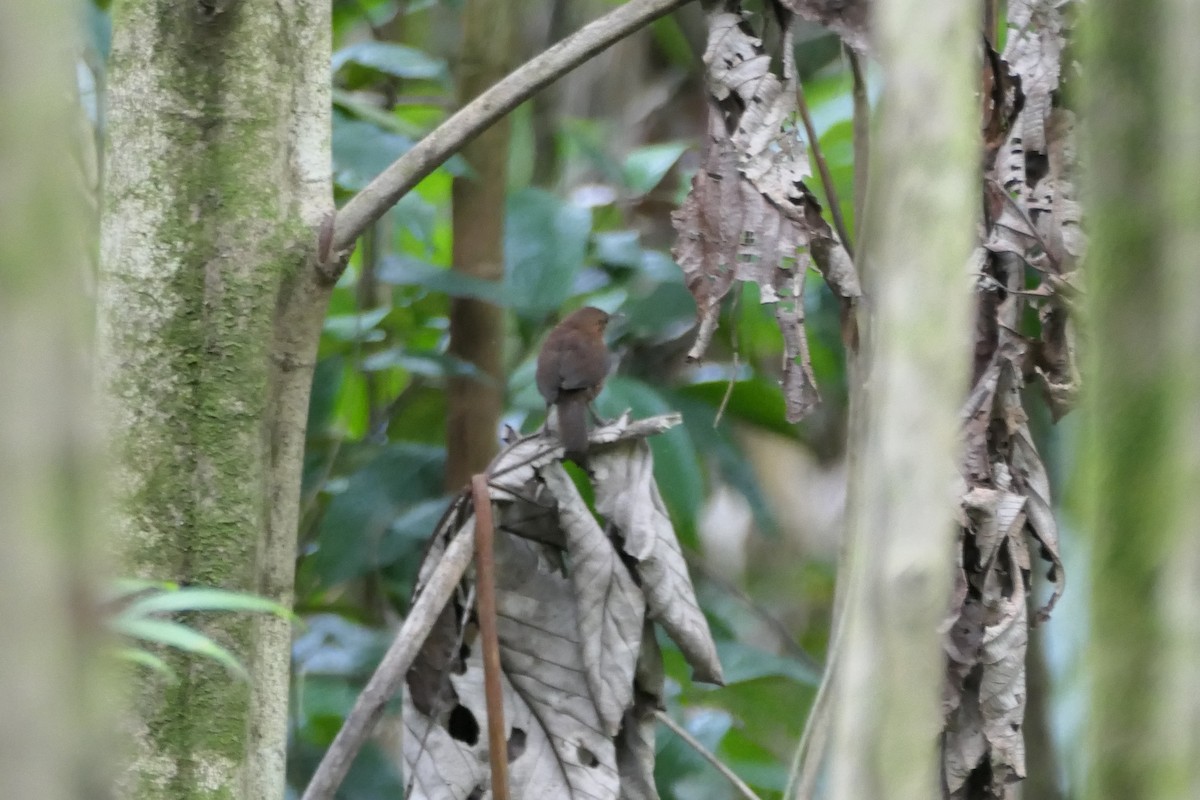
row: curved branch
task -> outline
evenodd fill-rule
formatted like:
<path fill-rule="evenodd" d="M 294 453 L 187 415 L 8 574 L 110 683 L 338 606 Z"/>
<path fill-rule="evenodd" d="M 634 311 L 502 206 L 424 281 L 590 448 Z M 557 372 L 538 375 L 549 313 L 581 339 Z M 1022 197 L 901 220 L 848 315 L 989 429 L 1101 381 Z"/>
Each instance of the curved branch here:
<path fill-rule="evenodd" d="M 347 203 L 336 215 L 332 246 L 334 254 L 347 250 L 362 233 L 420 181 L 469 141 L 542 88 L 613 44 L 691 0 L 630 0 L 625 4 L 585 26 L 514 71 L 458 111 L 393 163 Z"/>

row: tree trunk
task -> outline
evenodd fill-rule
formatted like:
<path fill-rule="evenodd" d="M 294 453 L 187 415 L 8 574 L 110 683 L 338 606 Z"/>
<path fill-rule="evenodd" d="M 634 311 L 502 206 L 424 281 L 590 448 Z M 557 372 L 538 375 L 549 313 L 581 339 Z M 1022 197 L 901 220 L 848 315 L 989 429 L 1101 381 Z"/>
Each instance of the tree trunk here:
<path fill-rule="evenodd" d="M 82 280 L 91 268 L 84 189 L 96 176 L 80 174 L 96 163 L 94 153 L 81 151 L 71 132 L 83 129 L 72 85 L 78 44 L 68 3 L 47 0 L 34 4 L 0 4 L 0 224 L 0 422 L 0 609 L 0 784 L 0 797 L 70 800 L 102 796 L 106 772 L 99 760 L 97 713 L 99 669 L 94 657 L 98 618 L 94 601 L 97 564 L 96 439 L 89 400 L 90 382 L 86 367 L 90 318 Z"/>
<path fill-rule="evenodd" d="M 874 6 L 878 53 L 886 80 L 872 142 L 869 189 L 861 248 L 867 315 L 865 429 L 852 477 L 845 628 L 836 659 L 834 743 L 831 766 L 832 796 L 840 800 L 907 798 L 926 800 L 940 795 L 938 744 L 943 666 L 938 626 L 947 613 L 952 565 L 954 481 L 959 434 L 958 412 L 967 380 L 970 294 L 967 267 L 977 216 L 979 177 L 978 111 L 974 94 L 977 74 L 978 18 L 973 5 L 881 0 Z"/>
<path fill-rule="evenodd" d="M 303 437 L 316 342 L 328 288 L 318 284 L 313 265 L 320 221 L 332 208 L 329 161 L 329 7 L 319 0 L 291 0 L 280 4 L 130 0 L 115 6 L 110 70 L 105 212 L 101 228 L 100 363 L 115 461 L 116 523 L 125 571 L 141 577 L 256 592 L 290 604 Z M 176 659 L 177 685 L 153 678 L 139 683 L 129 712 L 135 753 L 121 782 L 122 795 L 131 798 L 223 797 L 273 800 L 283 797 L 290 630 L 285 620 L 224 615 L 189 621 L 237 654 L 252 672 L 249 687 L 206 659 Z"/>
<path fill-rule="evenodd" d="M 472 474 L 485 468 L 497 452 L 499 418 L 503 407 L 506 379 L 503 368 L 504 312 L 499 306 L 473 298 L 451 299 L 449 353 L 475 366 L 481 375 L 451 377 L 448 390 L 446 490 L 458 491 L 466 485 Z M 510 125 L 507 116 L 464 147 L 463 154 L 475 174 L 453 180 L 453 268 L 464 275 L 500 282 L 504 277 L 504 234 Z M 506 75 L 512 63 L 513 5 L 507 0 L 469 0 L 463 14 L 462 68 L 460 74 L 460 97 L 466 103 Z"/>
<path fill-rule="evenodd" d="M 1200 55 L 1193 41 L 1200 19 L 1196 4 L 1179 0 L 1152 3 L 1114 0 L 1091 5 L 1090 59 L 1087 65 L 1093 245 L 1088 280 L 1090 339 L 1085 458 L 1090 479 L 1086 497 L 1092 534 L 1089 658 L 1092 696 L 1086 797 L 1095 800 L 1138 797 L 1171 800 L 1200 797 L 1200 493 L 1200 372 L 1196 369 L 1200 343 L 1200 274 L 1195 267 L 1200 235 Z"/>

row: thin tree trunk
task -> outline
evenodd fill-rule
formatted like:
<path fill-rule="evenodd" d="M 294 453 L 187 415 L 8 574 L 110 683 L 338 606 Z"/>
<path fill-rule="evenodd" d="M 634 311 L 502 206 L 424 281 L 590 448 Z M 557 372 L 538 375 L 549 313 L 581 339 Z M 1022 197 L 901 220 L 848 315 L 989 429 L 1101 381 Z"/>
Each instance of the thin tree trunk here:
<path fill-rule="evenodd" d="M 451 304 L 449 353 L 477 367 L 481 376 L 461 376 L 450 379 L 448 396 L 446 489 L 456 491 L 466 485 L 472 474 L 486 467 L 497 451 L 499 418 L 503 405 L 505 382 L 503 366 L 504 312 L 499 306 L 472 298 L 454 298 Z M 491 127 L 462 150 L 475 174 L 453 180 L 453 268 L 466 275 L 493 281 L 503 281 L 505 208 L 510 126 L 507 117 Z M 507 74 L 512 62 L 513 4 L 507 0 L 469 0 L 462 16 L 464 28 L 459 92 L 464 102 L 483 92 Z"/>
<path fill-rule="evenodd" d="M 1200 312 L 1200 273 L 1195 266 L 1200 240 L 1200 56 L 1193 39 L 1200 22 L 1197 4 L 1180 0 L 1151 3 L 1111 0 L 1091 5 L 1091 53 L 1087 67 L 1093 244 L 1088 280 L 1090 331 L 1086 460 L 1090 477 L 1087 500 L 1092 537 L 1089 662 L 1092 694 L 1086 797 L 1092 800 L 1141 797 L 1169 800 L 1200 797 L 1200 484 Z"/>
<path fill-rule="evenodd" d="M 933 4 L 911 0 L 878 0 L 875 17 L 879 59 L 886 79 L 872 142 L 870 184 L 860 252 L 864 265 L 864 313 L 871 315 L 865 354 L 865 432 L 852 476 L 848 556 L 850 560 L 845 625 L 836 659 L 834 747 L 830 769 L 832 796 L 838 800 L 906 798 L 925 800 L 940 796 L 938 742 L 943 665 L 938 626 L 947 613 L 952 559 L 955 462 L 958 450 L 958 410 L 967 380 L 970 295 L 967 267 L 977 217 L 979 153 L 976 100 L 978 16 L 970 4 Z"/>
<path fill-rule="evenodd" d="M 90 317 L 82 288 L 90 266 L 85 190 L 96 176 L 82 174 L 96 159 L 80 153 L 71 133 L 80 129 L 80 112 L 73 101 L 74 60 L 79 46 L 68 3 L 47 0 L 34 4 L 0 3 L 0 272 L 0 489 L 0 643 L 0 797 L 70 800 L 101 796 L 107 774 L 98 757 L 97 691 L 101 670 L 93 657 L 98 632 L 94 582 L 98 575 L 97 454 L 87 364 Z"/>
<path fill-rule="evenodd" d="M 179 3 L 172 0 L 128 0 L 115 6 L 108 102 L 107 178 L 101 247 L 100 362 L 116 469 L 117 529 L 126 572 L 143 577 L 256 592 L 291 603 L 301 456 L 316 341 L 328 289 L 318 283 L 312 264 L 320 221 L 332 206 L 329 163 L 329 7 L 319 0 L 263 4 L 240 2 Z M 177 658 L 178 685 L 151 678 L 140 682 L 129 716 L 135 751 L 120 787 L 128 798 L 220 797 L 271 800 L 283 797 L 290 630 L 283 620 L 223 615 L 190 621 L 239 656 L 253 675 L 249 686 L 202 658 Z"/>

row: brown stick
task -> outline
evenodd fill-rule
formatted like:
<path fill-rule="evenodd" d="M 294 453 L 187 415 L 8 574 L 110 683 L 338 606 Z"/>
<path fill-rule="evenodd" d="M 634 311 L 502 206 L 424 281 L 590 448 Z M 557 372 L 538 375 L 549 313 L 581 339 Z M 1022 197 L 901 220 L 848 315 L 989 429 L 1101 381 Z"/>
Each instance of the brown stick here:
<path fill-rule="evenodd" d="M 853 48 L 846 47 L 845 51 L 850 65 L 853 78 L 853 143 L 854 165 L 854 189 L 853 206 L 855 213 L 856 229 L 861 232 L 865 221 L 865 206 L 868 182 L 870 122 L 870 107 L 865 77 L 858 54 Z"/>
<path fill-rule="evenodd" d="M 835 186 L 825 158 L 819 144 L 818 137 L 807 104 L 801 81 L 796 79 L 796 101 L 809 139 L 835 227 L 841 242 L 848 252 L 853 252 L 852 244 L 848 234 Z"/>
<path fill-rule="evenodd" d="M 344 779 L 355 757 L 377 722 L 384 707 L 400 688 L 407 671 L 470 562 L 474 541 L 471 536 L 460 534 L 451 539 L 439 563 L 415 602 L 379 666 L 369 681 L 319 765 L 301 800 L 330 800 Z"/>
<path fill-rule="evenodd" d="M 691 0 L 631 0 L 587 25 L 509 74 L 448 119 L 387 168 L 343 207 L 337 214 L 332 246 L 334 254 L 348 250 L 362 232 L 413 187 L 465 144 L 538 91 L 599 52 Z"/>
<path fill-rule="evenodd" d="M 507 740 L 504 720 L 499 647 L 497 627 L 496 588 L 493 539 L 494 535 L 494 523 L 487 474 L 481 473 L 473 475 L 471 482 L 475 517 L 477 606 L 483 658 L 489 751 L 492 779 L 492 796 L 494 800 L 509 800 L 507 762 Z"/>

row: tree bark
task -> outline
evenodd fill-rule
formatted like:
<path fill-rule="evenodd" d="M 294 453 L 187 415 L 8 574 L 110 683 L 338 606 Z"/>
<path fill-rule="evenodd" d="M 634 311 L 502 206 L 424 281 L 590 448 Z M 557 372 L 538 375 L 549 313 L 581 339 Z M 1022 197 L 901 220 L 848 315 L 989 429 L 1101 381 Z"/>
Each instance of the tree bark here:
<path fill-rule="evenodd" d="M 1089 661 L 1092 693 L 1086 799 L 1142 797 L 1171 800 L 1200 797 L 1200 538 L 1200 377 L 1195 358 L 1200 349 L 1200 275 L 1194 264 L 1200 241 L 1200 126 L 1200 55 L 1192 39 L 1200 20 L 1196 4 L 1178 0 L 1151 3 L 1113 0 L 1090 5 L 1091 44 L 1087 69 L 1093 245 L 1088 280 L 1090 339 L 1084 459 L 1088 469 L 1087 511 L 1092 534 Z"/>
<path fill-rule="evenodd" d="M 238 2 L 178 3 L 171 0 L 129 0 L 114 7 L 104 216 L 101 224 L 100 367 L 115 462 L 116 524 L 125 571 L 141 577 L 255 592 L 291 604 L 301 456 L 316 341 L 328 291 L 313 268 L 321 219 L 332 211 L 329 160 L 330 24 L 328 2 L 297 0 L 268 4 Z M 135 753 L 119 784 L 128 798 L 207 797 L 268 799 L 283 798 L 290 629 L 284 620 L 225 615 L 191 622 L 241 657 L 253 677 L 249 687 L 206 660 L 176 658 L 179 684 L 150 679 L 137 686 L 128 717 Z"/>
<path fill-rule="evenodd" d="M 98 720 L 101 671 L 93 655 L 99 632 L 95 595 L 98 574 L 97 451 L 87 363 L 90 317 L 82 279 L 91 271 L 86 189 L 93 188 L 95 157 L 89 137 L 71 138 L 84 128 L 74 97 L 74 64 L 79 44 L 68 3 L 48 1 L 34 4 L 0 4 L 0 272 L 0 444 L 0 622 L 0 793 L 1 797 L 73 800 L 99 796 L 105 784 Z"/>
<path fill-rule="evenodd" d="M 835 693 L 834 748 L 829 771 L 836 800 L 908 798 L 923 800 L 940 796 L 938 742 L 943 664 L 938 626 L 947 613 L 951 576 L 959 406 L 967 383 L 970 294 L 967 268 L 977 217 L 979 174 L 978 113 L 974 96 L 977 73 L 978 15 L 973 5 L 881 0 L 874 7 L 879 60 L 886 79 L 871 143 L 870 184 L 860 249 L 867 315 L 865 425 L 861 452 L 854 461 L 848 536 L 849 579 Z"/>
<path fill-rule="evenodd" d="M 475 366 L 481 375 L 451 377 L 448 389 L 446 489 L 456 492 L 469 482 L 471 475 L 485 468 L 497 452 L 499 419 L 502 410 L 506 383 L 503 366 L 504 312 L 499 306 L 473 298 L 451 299 L 449 353 Z M 453 268 L 464 275 L 498 282 L 504 279 L 504 235 L 510 124 L 506 116 L 464 147 L 463 154 L 475 174 L 453 179 Z M 507 0 L 469 0 L 464 11 L 460 93 L 463 102 L 476 97 L 506 75 L 513 60 L 513 4 Z"/>

